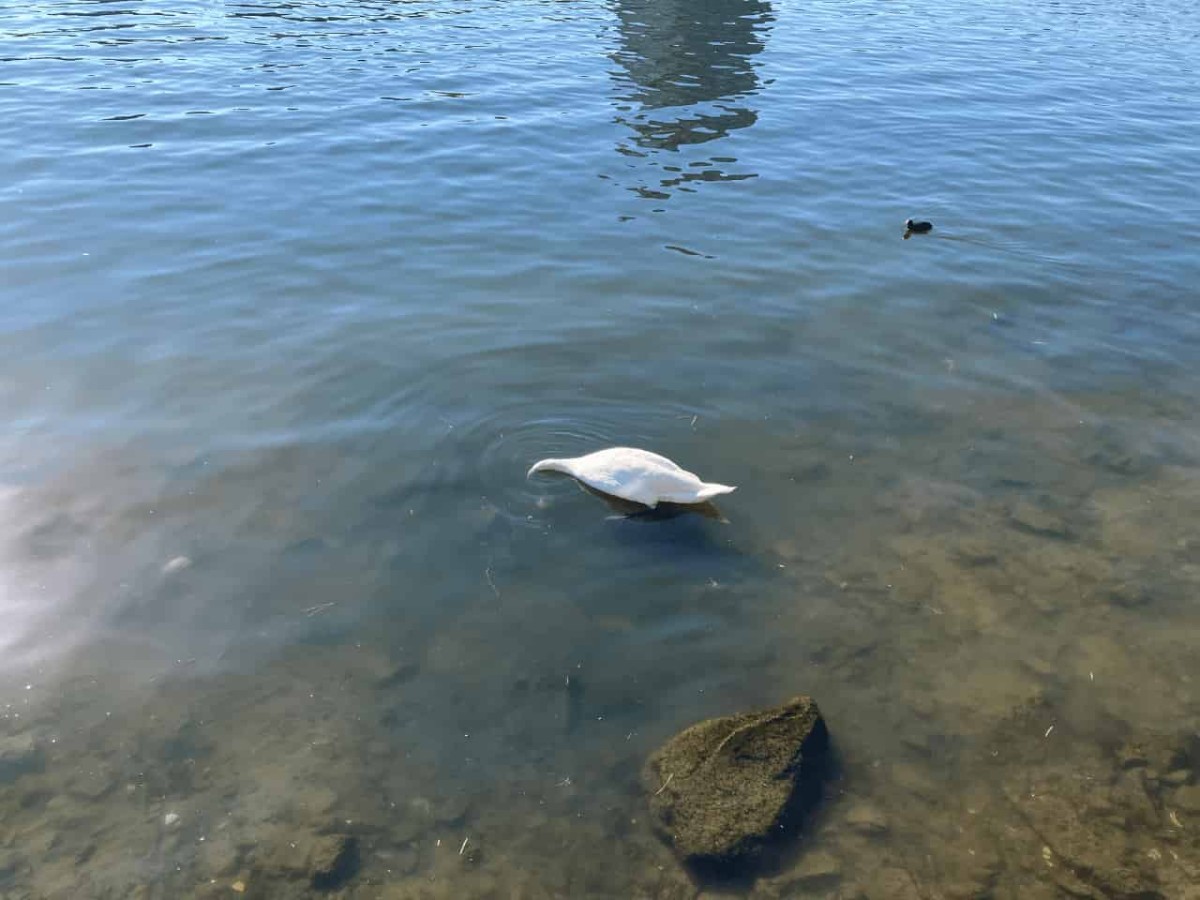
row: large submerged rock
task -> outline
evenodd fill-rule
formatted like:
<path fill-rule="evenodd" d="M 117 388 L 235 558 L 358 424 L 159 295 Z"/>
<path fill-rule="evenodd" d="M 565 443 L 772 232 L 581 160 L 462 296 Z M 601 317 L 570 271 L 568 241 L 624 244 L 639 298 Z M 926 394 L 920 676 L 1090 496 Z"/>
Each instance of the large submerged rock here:
<path fill-rule="evenodd" d="M 759 862 L 765 850 L 786 836 L 809 806 L 817 801 L 828 766 L 828 733 L 815 701 L 802 695 L 777 708 L 712 719 L 693 725 L 675 736 L 649 758 L 643 775 L 655 824 L 686 865 L 703 874 L 723 874 Z"/>

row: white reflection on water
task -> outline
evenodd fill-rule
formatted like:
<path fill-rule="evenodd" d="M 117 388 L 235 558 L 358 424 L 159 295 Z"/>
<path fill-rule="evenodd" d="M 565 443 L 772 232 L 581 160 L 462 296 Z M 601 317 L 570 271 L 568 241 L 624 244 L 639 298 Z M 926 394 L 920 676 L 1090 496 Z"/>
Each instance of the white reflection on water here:
<path fill-rule="evenodd" d="M 27 512 L 21 508 L 22 490 L 9 486 L 0 486 L 0 671 L 25 667 L 48 650 L 40 636 L 46 633 L 48 624 L 55 619 L 62 619 L 62 614 L 54 600 L 56 589 L 64 577 L 61 568 L 36 566 L 20 552 L 22 532 L 21 523 L 27 520 Z"/>

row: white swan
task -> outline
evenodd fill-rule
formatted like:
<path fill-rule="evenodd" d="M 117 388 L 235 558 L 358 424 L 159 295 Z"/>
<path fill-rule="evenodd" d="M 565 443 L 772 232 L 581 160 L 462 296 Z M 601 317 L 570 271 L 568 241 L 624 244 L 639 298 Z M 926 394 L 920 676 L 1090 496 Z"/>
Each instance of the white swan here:
<path fill-rule="evenodd" d="M 661 502 L 681 504 L 699 504 L 735 490 L 733 486 L 702 482 L 696 475 L 681 468 L 674 462 L 660 455 L 642 449 L 618 447 L 601 450 L 581 457 L 562 459 L 544 459 L 534 464 L 527 473 L 527 477 L 539 472 L 551 471 L 565 473 L 597 491 L 654 508 Z"/>

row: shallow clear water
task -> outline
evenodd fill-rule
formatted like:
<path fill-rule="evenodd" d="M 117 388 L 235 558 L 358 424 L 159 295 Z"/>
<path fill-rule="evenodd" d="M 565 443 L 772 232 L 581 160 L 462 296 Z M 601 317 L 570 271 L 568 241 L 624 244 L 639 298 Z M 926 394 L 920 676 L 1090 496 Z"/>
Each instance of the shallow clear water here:
<path fill-rule="evenodd" d="M 1 779 L 0 888 L 18 896 L 188 896 L 241 879 L 262 896 L 287 896 L 268 846 L 282 834 L 360 822 L 363 860 L 345 895 L 682 896 L 694 890 L 647 828 L 637 772 L 648 752 L 688 722 L 811 692 L 822 706 L 843 761 L 843 782 L 804 847 L 839 860 L 835 875 L 772 874 L 754 890 L 801 896 L 905 896 L 897 871 L 926 896 L 949 896 L 960 881 L 1017 897 L 1062 881 L 1040 854 L 1050 837 L 1008 829 L 1014 779 L 1108 764 L 1128 739 L 1181 741 L 1198 730 L 1200 459 L 1200 253 L 1200 11 L 1191 3 L 771 3 L 760 0 L 564 2 L 65 2 L 7 4 L 0 13 L 0 544 Z M 739 485 L 715 519 L 624 520 L 565 480 L 524 478 L 532 461 L 616 444 L 651 447 L 710 479 Z M 1200 777 L 1193 773 L 1146 787 L 1161 822 L 1095 840 L 1155 862 L 1141 877 L 1165 896 L 1200 870 L 1193 830 L 1172 824 L 1176 790 Z M 867 838 L 838 824 L 846 795 L 868 800 L 891 820 Z M 932 234 L 901 240 L 907 216 L 932 219 Z M 995 854 L 983 881 L 953 860 Z M 993 834 L 962 824 L 991 801 Z"/>

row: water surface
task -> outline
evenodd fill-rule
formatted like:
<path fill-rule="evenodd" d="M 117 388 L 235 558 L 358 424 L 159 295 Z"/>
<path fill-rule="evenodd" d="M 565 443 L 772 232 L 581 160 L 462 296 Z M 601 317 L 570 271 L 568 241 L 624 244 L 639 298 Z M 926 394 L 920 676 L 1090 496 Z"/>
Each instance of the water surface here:
<path fill-rule="evenodd" d="M 235 880 L 259 897 L 304 895 L 307 875 L 281 861 L 298 834 L 355 834 L 362 854 L 344 896 L 691 896 L 697 890 L 649 831 L 638 773 L 646 754 L 687 723 L 811 692 L 824 708 L 844 770 L 794 865 L 757 883 L 761 896 L 1054 896 L 1054 890 L 1179 892 L 1200 872 L 1189 790 L 1200 776 L 1197 583 L 1200 223 L 1200 14 L 1190 3 L 795 3 L 749 0 L 568 2 L 40 0 L 0 11 L 0 413 L 0 804 L 0 889 L 18 897 L 226 896 Z M 617 444 L 651 447 L 707 478 L 740 486 L 714 519 L 623 520 L 563 479 L 524 479 L 531 462 Z M 933 220 L 931 236 L 900 239 L 908 215 Z M 1056 797 L 1072 812 L 1028 806 L 1028 797 Z M 886 826 L 863 830 L 862 803 Z"/>

